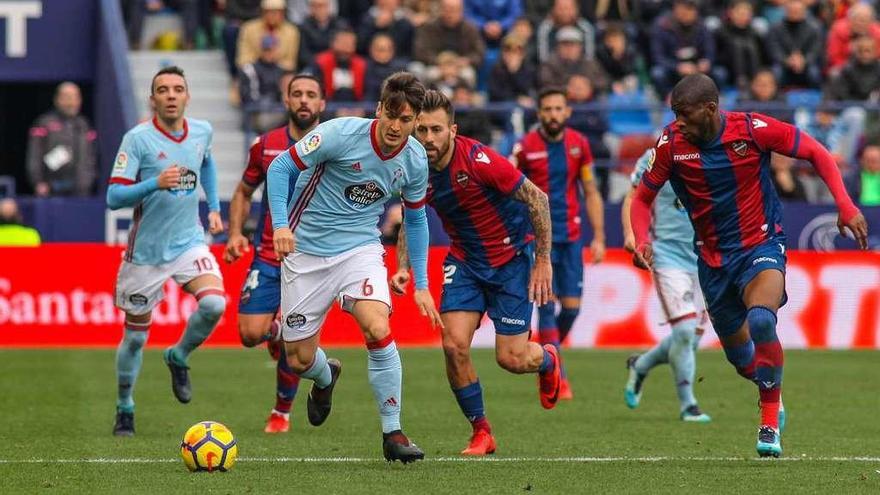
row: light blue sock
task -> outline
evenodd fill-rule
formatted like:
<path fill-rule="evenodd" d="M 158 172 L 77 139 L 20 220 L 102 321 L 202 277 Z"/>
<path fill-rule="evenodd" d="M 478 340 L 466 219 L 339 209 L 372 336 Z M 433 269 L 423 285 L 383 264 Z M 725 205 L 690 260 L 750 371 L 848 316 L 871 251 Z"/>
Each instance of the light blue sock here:
<path fill-rule="evenodd" d="M 693 318 L 687 318 L 673 324 L 671 343 L 669 350 L 669 360 L 673 373 L 680 405 L 682 411 L 688 407 L 697 403 L 693 393 L 693 382 L 695 370 L 695 360 L 694 345 L 697 320 Z"/>
<path fill-rule="evenodd" d="M 643 375 L 647 375 L 650 370 L 657 365 L 664 364 L 669 362 L 669 349 L 671 345 L 672 336 L 670 335 L 665 337 L 657 344 L 638 358 L 634 364 L 634 367 L 639 374 Z"/>
<path fill-rule="evenodd" d="M 383 433 L 389 433 L 401 429 L 400 420 L 402 381 L 402 367 L 398 352 L 394 341 L 390 341 L 387 345 L 380 347 L 376 346 L 372 348 L 368 347 L 368 379 L 373 391 L 379 411 Z"/>
<path fill-rule="evenodd" d="M 117 409 L 126 412 L 134 412 L 133 392 L 142 362 L 143 348 L 147 340 L 148 334 L 147 330 L 132 330 L 126 327 L 123 337 L 117 349 L 116 362 L 116 367 L 118 387 Z"/>
<path fill-rule="evenodd" d="M 224 296 L 217 294 L 210 294 L 199 298 L 197 311 L 190 316 L 185 330 L 181 338 L 172 349 L 172 356 L 180 365 L 185 365 L 191 352 L 204 342 L 212 332 L 225 310 L 226 300 Z"/>
<path fill-rule="evenodd" d="M 331 384 L 332 380 L 331 370 L 327 362 L 327 358 L 325 353 L 320 347 L 316 351 L 314 360 L 311 367 L 299 375 L 302 378 L 310 379 L 314 381 L 318 388 L 325 388 Z"/>

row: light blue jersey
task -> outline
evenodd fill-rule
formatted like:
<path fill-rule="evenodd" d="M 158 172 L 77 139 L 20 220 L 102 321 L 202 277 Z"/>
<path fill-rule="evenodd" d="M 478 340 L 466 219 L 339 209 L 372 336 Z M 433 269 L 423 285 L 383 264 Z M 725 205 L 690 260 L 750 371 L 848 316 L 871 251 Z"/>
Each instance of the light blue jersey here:
<path fill-rule="evenodd" d="M 384 204 L 399 190 L 407 207 L 407 235 L 418 235 L 419 239 L 408 239 L 417 286 L 427 284 L 426 265 L 422 274 L 421 257 L 427 258 L 427 224 L 424 218 L 424 205 L 427 187 L 428 167 L 426 152 L 421 144 L 411 136 L 396 150 L 387 155 L 383 154 L 375 137 L 376 119 L 345 117 L 323 122 L 297 142 L 288 152 L 278 155 L 270 166 L 267 178 L 273 229 L 289 226 L 294 233 L 297 251 L 317 256 L 334 256 L 368 244 L 380 244 L 379 218 L 385 211 Z M 302 170 L 293 193 L 288 199 L 288 181 L 295 167 Z"/>
<path fill-rule="evenodd" d="M 654 259 L 656 267 L 667 268 L 677 268 L 695 272 L 697 268 L 697 256 L 694 250 L 694 231 L 686 210 L 672 189 L 671 184 L 667 182 L 660 190 L 655 199 L 653 209 L 653 223 L 652 227 Z M 643 173 L 649 168 L 651 155 L 654 151 L 652 147 L 640 157 L 631 176 L 631 181 L 634 187 L 640 183 Z"/>
<path fill-rule="evenodd" d="M 196 245 L 205 244 L 204 229 L 199 218 L 197 185 L 201 182 L 211 211 L 219 211 L 216 181 L 216 168 L 211 157 L 212 127 L 207 121 L 185 118 L 183 131 L 178 137 L 161 130 L 155 118 L 131 129 L 125 134 L 113 167 L 108 192 L 108 205 L 114 209 L 126 206 L 134 206 L 134 214 L 125 259 L 136 264 L 157 265 L 169 262 Z M 176 188 L 159 190 L 157 177 L 165 169 L 175 164 L 181 167 L 180 183 Z"/>

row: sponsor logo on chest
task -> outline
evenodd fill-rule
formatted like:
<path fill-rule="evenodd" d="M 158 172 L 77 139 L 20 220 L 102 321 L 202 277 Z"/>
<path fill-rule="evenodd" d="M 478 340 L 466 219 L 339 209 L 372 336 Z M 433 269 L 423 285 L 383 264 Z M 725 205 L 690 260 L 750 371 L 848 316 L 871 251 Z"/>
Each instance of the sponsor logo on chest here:
<path fill-rule="evenodd" d="M 731 148 L 737 155 L 741 157 L 745 157 L 748 153 L 749 149 L 748 143 L 744 140 L 739 140 L 731 143 Z"/>
<path fill-rule="evenodd" d="M 357 209 L 362 209 L 380 200 L 385 197 L 385 193 L 375 181 L 370 181 L 364 184 L 356 184 L 346 187 L 344 193 L 347 200 Z"/>
<path fill-rule="evenodd" d="M 679 154 L 674 154 L 672 158 L 676 161 L 681 161 L 698 160 L 702 157 L 698 151 L 693 153 Z"/>
<path fill-rule="evenodd" d="M 197 187 L 198 178 L 195 172 L 185 167 L 180 167 L 180 176 L 178 185 L 168 190 L 173 196 L 186 196 L 193 193 Z"/>

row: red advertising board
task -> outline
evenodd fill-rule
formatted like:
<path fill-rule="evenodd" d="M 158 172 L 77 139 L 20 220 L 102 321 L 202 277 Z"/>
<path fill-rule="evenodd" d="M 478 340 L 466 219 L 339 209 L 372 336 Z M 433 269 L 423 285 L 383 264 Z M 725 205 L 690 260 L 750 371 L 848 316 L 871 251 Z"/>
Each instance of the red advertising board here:
<path fill-rule="evenodd" d="M 0 248 L 0 346 L 115 346 L 121 334 L 122 315 L 113 305 L 115 278 L 121 258 L 121 248 L 96 244 L 48 244 L 38 248 Z M 790 252 L 787 277 L 788 305 L 780 311 L 778 330 L 785 346 L 791 348 L 880 348 L 880 254 L 852 252 L 819 253 L 813 252 Z M 610 250 L 607 261 L 598 265 L 587 264 L 582 309 L 570 337 L 570 345 L 581 347 L 630 347 L 650 345 L 668 332 L 647 273 L 631 267 L 628 255 L 620 250 Z M 166 345 L 177 340 L 188 316 L 195 310 L 196 301 L 173 283 L 166 284 L 166 298 L 154 312 L 149 344 Z M 439 336 L 417 312 L 410 297 L 393 297 L 392 331 L 400 345 L 439 345 Z M 239 346 L 235 310 L 249 260 L 242 260 L 232 265 L 221 263 L 229 302 L 227 311 L 208 344 Z M 322 332 L 324 345 L 362 345 L 362 338 L 352 319 L 334 307 Z M 432 248 L 430 256 L 431 289 L 438 299 L 446 248 Z M 492 345 L 491 323 L 487 321 L 475 340 L 475 345 Z M 718 345 L 710 330 L 701 345 Z M 388 261 L 393 269 L 394 255 L 389 251 Z M 222 247 L 212 248 L 219 259 Z"/>

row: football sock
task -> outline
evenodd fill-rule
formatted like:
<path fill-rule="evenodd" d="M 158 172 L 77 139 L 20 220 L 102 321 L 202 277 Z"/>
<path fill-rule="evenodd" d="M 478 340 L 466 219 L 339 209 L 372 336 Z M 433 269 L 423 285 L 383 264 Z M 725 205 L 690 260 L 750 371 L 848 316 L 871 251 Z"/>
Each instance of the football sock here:
<path fill-rule="evenodd" d="M 325 388 L 331 384 L 332 380 L 332 373 L 327 361 L 326 355 L 321 348 L 317 348 L 312 365 L 305 371 L 298 375 L 302 378 L 312 379 L 318 388 Z"/>
<path fill-rule="evenodd" d="M 462 412 L 467 419 L 471 423 L 474 430 L 483 429 L 491 432 L 491 428 L 485 417 L 482 389 L 479 380 L 462 388 L 452 389 L 459 406 Z"/>
<path fill-rule="evenodd" d="M 550 344 L 556 347 L 557 351 L 561 351 L 560 345 L 561 345 L 560 333 L 557 326 L 557 318 L 555 314 L 556 304 L 552 302 L 538 307 L 538 335 L 540 344 Z M 565 378 L 565 369 L 563 365 L 560 370 L 562 378 Z M 559 354 L 561 364 L 561 352 Z"/>
<path fill-rule="evenodd" d="M 647 375 L 650 370 L 654 367 L 661 364 L 667 363 L 669 359 L 669 350 L 671 346 L 672 336 L 668 335 L 657 344 L 646 352 L 640 355 L 634 364 L 635 371 L 641 375 Z"/>
<path fill-rule="evenodd" d="M 276 369 L 276 398 L 275 411 L 286 414 L 290 412 L 292 403 L 297 391 L 300 377 L 294 373 L 287 363 L 286 354 L 282 346 L 282 351 L 277 362 Z"/>
<path fill-rule="evenodd" d="M 125 324 L 123 337 L 117 349 L 116 362 L 117 380 L 118 386 L 117 409 L 126 412 L 134 412 L 133 392 L 136 380 L 141 366 L 143 354 L 143 348 L 147 340 L 150 322 L 142 323 L 135 323 L 126 321 Z"/>
<path fill-rule="evenodd" d="M 750 331 L 755 347 L 755 381 L 759 389 L 760 402 L 762 415 L 762 424 L 778 429 L 778 416 L 783 370 L 783 351 L 776 332 L 776 314 L 769 309 L 761 306 L 756 306 L 749 309 L 747 316 Z"/>
<path fill-rule="evenodd" d="M 570 332 L 574 322 L 579 313 L 579 307 L 569 308 L 562 307 L 556 319 L 560 342 L 564 342 Z"/>
<path fill-rule="evenodd" d="M 197 311 L 190 316 L 185 330 L 181 338 L 173 348 L 172 357 L 182 365 L 186 365 L 189 354 L 205 341 L 211 333 L 222 316 L 226 306 L 226 300 L 221 290 L 214 288 L 207 288 L 197 293 L 198 307 Z"/>
<path fill-rule="evenodd" d="M 695 356 L 693 343 L 696 338 L 695 334 L 697 321 L 695 317 L 689 315 L 672 323 L 672 332 L 668 358 L 672 369 L 681 410 L 697 403 L 693 393 L 693 382 L 695 370 Z"/>
<path fill-rule="evenodd" d="M 398 351 L 390 334 L 380 341 L 367 343 L 368 353 L 368 380 L 372 388 L 379 411 L 383 434 L 401 429 L 400 421 L 402 378 L 402 369 Z"/>
<path fill-rule="evenodd" d="M 541 374 L 549 373 L 554 371 L 555 364 L 550 353 L 546 349 L 542 349 L 543 353 L 542 361 L 537 371 Z"/>

